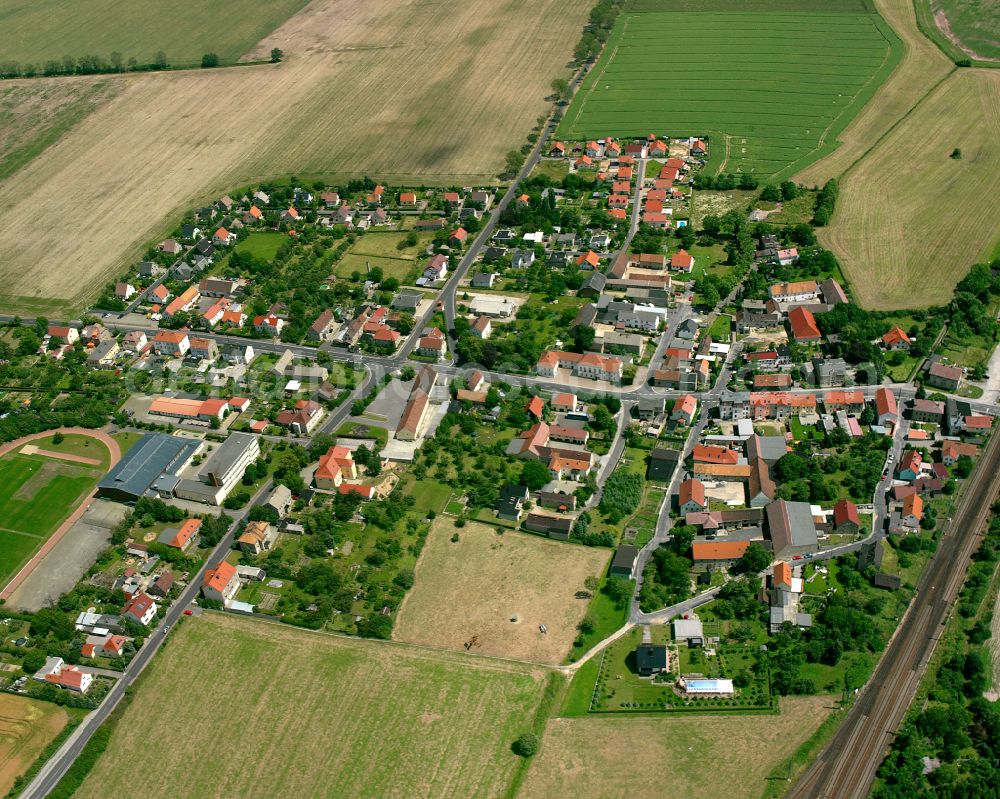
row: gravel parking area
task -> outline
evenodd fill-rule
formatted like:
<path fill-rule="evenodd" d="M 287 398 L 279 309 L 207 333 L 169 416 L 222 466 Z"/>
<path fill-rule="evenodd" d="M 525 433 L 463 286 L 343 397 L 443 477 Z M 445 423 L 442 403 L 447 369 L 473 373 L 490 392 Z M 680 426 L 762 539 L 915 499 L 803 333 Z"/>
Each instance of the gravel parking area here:
<path fill-rule="evenodd" d="M 76 584 L 94 562 L 99 554 L 109 544 L 111 529 L 128 513 L 128 507 L 105 500 L 97 499 L 28 576 L 7 601 L 7 605 L 17 610 L 34 612 L 53 603 Z"/>

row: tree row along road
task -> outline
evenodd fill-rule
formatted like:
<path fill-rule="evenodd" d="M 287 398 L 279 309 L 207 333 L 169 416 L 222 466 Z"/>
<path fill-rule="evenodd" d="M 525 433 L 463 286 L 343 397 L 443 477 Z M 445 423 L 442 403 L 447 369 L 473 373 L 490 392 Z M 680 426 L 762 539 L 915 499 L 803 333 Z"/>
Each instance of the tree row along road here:
<path fill-rule="evenodd" d="M 830 742 L 788 795 L 789 799 L 860 799 L 867 796 L 888 747 L 915 696 L 921 677 L 965 579 L 967 568 L 1000 487 L 1000 436 L 994 436 L 990 441 L 960 500 L 960 506 L 941 539 L 936 552 L 921 577 L 915 597 L 867 685 Z"/>

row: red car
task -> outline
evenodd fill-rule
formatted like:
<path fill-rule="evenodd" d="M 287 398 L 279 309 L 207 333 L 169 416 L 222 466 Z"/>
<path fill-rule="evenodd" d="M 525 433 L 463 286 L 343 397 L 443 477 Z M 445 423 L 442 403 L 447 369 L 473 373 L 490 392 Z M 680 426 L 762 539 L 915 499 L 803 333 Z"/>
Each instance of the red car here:
<path fill-rule="evenodd" d="M 190 609 L 186 609 L 183 611 L 183 615 L 188 616 L 192 616 L 194 611 Z"/>
<path fill-rule="evenodd" d="M 793 560 L 798 560 L 802 559 L 803 556 L 801 555 L 795 555 L 793 558 Z"/>

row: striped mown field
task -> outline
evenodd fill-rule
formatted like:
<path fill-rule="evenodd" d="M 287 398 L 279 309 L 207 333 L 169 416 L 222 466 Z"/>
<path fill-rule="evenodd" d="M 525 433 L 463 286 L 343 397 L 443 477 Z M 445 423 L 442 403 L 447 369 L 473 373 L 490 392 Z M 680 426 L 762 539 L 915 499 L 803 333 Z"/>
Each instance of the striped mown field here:
<path fill-rule="evenodd" d="M 898 62 L 902 49 L 898 38 L 882 19 L 859 4 L 832 4 L 833 14 L 814 3 L 811 10 L 772 11 L 729 2 L 724 7 L 748 10 L 625 13 L 620 17 L 605 50 L 567 112 L 558 134 L 565 138 L 660 135 L 709 137 L 713 169 L 784 178 L 836 148 L 836 136 L 854 117 Z"/>

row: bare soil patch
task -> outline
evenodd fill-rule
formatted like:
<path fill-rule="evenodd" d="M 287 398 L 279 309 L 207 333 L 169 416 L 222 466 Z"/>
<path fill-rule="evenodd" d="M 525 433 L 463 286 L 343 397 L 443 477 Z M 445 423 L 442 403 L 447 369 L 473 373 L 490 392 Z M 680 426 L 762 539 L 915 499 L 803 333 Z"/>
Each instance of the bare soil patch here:
<path fill-rule="evenodd" d="M 535 758 L 520 794 L 521 799 L 546 799 L 553 796 L 623 797 L 628 796 L 666 796 L 690 799 L 755 799 L 764 791 L 766 775 L 811 735 L 831 710 L 830 697 L 788 697 L 781 700 L 781 714 L 774 716 L 705 716 L 650 718 L 559 718 L 549 721 L 539 755 Z"/>
<path fill-rule="evenodd" d="M 607 565 L 610 553 L 510 531 L 498 536 L 495 528 L 473 522 L 458 530 L 450 520 L 439 519 L 432 529 L 416 569 L 416 582 L 400 608 L 393 635 L 399 640 L 465 651 L 465 643 L 477 638 L 470 652 L 552 664 L 563 661 L 577 635 L 577 626 L 587 612 L 588 600 L 575 598 L 587 576 L 600 574 Z M 543 634 L 538 627 L 543 623 L 548 631 Z M 456 531 L 460 541 L 450 541 Z"/>

